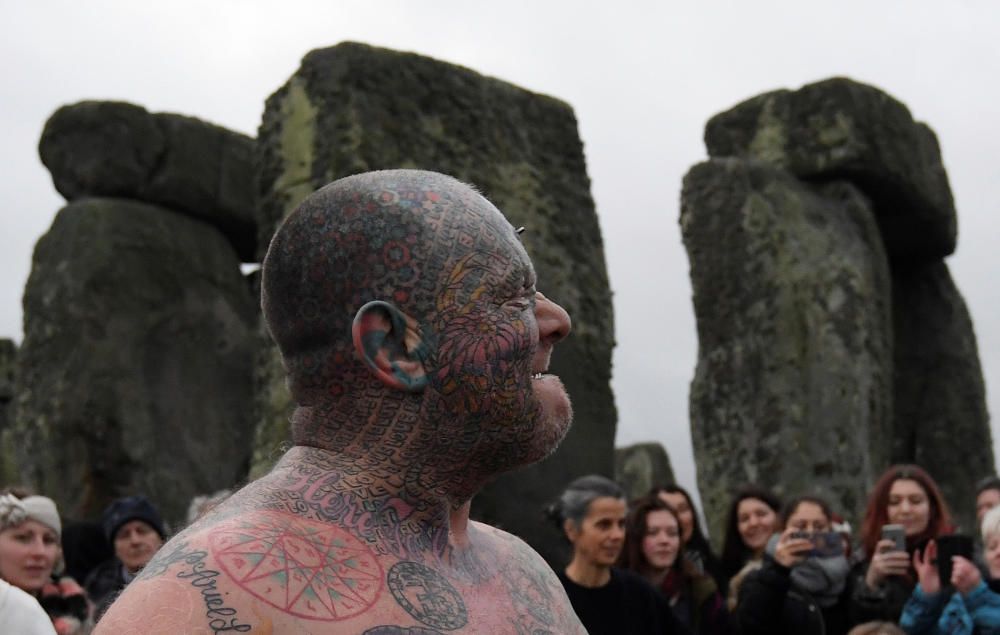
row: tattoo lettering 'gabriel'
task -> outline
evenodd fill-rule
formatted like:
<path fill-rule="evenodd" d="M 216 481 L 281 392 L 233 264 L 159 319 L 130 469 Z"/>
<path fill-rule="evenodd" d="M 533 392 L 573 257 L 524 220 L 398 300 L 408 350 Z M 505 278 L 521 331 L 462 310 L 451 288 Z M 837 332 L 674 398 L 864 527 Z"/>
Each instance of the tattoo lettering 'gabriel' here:
<path fill-rule="evenodd" d="M 346 530 L 326 523 L 297 518 L 278 512 L 258 513 L 252 520 L 235 520 L 213 530 L 209 539 L 212 555 L 233 582 L 255 597 L 284 612 L 300 618 L 329 621 L 346 619 L 364 612 L 373 605 L 382 591 L 382 569 L 371 550 Z"/>

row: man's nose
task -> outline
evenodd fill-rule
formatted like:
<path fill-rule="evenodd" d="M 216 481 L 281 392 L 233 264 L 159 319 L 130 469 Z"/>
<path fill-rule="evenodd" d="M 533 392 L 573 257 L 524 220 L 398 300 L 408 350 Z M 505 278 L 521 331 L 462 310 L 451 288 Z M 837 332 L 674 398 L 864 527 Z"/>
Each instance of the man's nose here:
<path fill-rule="evenodd" d="M 540 292 L 536 292 L 536 300 L 535 313 L 539 331 L 539 339 L 554 344 L 567 336 L 572 328 L 571 319 L 567 312 L 558 304 L 549 299 Z"/>

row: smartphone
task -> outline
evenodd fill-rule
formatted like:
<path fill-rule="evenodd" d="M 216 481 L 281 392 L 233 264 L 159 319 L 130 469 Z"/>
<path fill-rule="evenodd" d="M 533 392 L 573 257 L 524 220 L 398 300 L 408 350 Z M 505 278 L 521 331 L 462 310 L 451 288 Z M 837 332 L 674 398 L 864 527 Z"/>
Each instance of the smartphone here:
<path fill-rule="evenodd" d="M 810 555 L 822 558 L 837 556 L 845 554 L 843 538 L 839 532 L 833 531 L 814 533 L 811 537 L 814 546 Z"/>
<path fill-rule="evenodd" d="M 906 547 L 905 530 L 902 524 L 888 524 L 883 526 L 881 535 L 882 539 L 891 540 L 894 544 L 893 550 L 898 551 L 905 551 Z"/>
<path fill-rule="evenodd" d="M 954 534 L 940 536 L 935 539 L 937 546 L 937 563 L 939 578 L 942 582 L 951 580 L 952 572 L 952 556 L 960 556 L 972 561 L 974 551 L 974 539 L 971 535 Z"/>
<path fill-rule="evenodd" d="M 844 549 L 841 535 L 837 532 L 832 531 L 815 533 L 804 531 L 794 531 L 789 534 L 790 538 L 809 540 L 813 546 L 805 555 L 824 558 L 844 554 Z"/>

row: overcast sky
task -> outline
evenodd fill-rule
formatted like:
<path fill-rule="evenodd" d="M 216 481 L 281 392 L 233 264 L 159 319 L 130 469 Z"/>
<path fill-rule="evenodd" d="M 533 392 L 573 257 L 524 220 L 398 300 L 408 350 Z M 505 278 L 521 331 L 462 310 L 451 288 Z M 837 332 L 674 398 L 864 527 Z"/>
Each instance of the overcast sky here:
<path fill-rule="evenodd" d="M 266 97 L 285 82 L 308 51 L 350 40 L 425 54 L 565 100 L 576 110 L 604 238 L 617 326 L 613 384 L 619 413 L 618 444 L 655 440 L 667 446 L 681 484 L 695 486 L 687 412 L 687 395 L 697 351 L 687 260 L 677 224 L 681 178 L 690 166 L 706 158 L 701 134 L 708 117 L 760 92 L 840 75 L 876 85 L 907 104 L 914 116 L 937 131 L 959 213 L 958 251 L 947 261 L 973 315 L 992 413 L 1000 412 L 1000 296 L 994 268 L 1000 260 L 1000 131 L 997 107 L 1000 95 L 1000 3 L 994 0 L 790 2 L 661 1 L 657 2 L 515 1 L 253 1 L 171 2 L 0 0 L 0 58 L 4 67 L 0 89 L 0 205 L 0 336 L 21 340 L 21 297 L 34 245 L 63 203 L 37 156 L 37 142 L 46 118 L 60 106 L 85 99 L 127 100 L 155 111 L 182 112 L 255 136 Z"/>

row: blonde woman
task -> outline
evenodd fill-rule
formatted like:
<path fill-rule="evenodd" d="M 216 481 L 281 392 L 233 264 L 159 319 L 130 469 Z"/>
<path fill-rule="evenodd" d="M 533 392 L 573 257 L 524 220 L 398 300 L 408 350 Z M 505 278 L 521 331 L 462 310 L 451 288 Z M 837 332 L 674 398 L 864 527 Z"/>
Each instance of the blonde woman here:
<path fill-rule="evenodd" d="M 0 578 L 9 585 L 35 598 L 51 619 L 50 623 L 59 635 L 74 635 L 85 632 L 89 625 L 89 604 L 79 585 L 70 578 L 56 579 L 53 575 L 61 561 L 61 522 L 55 503 L 47 497 L 28 494 L 25 490 L 11 489 L 0 495 Z"/>

